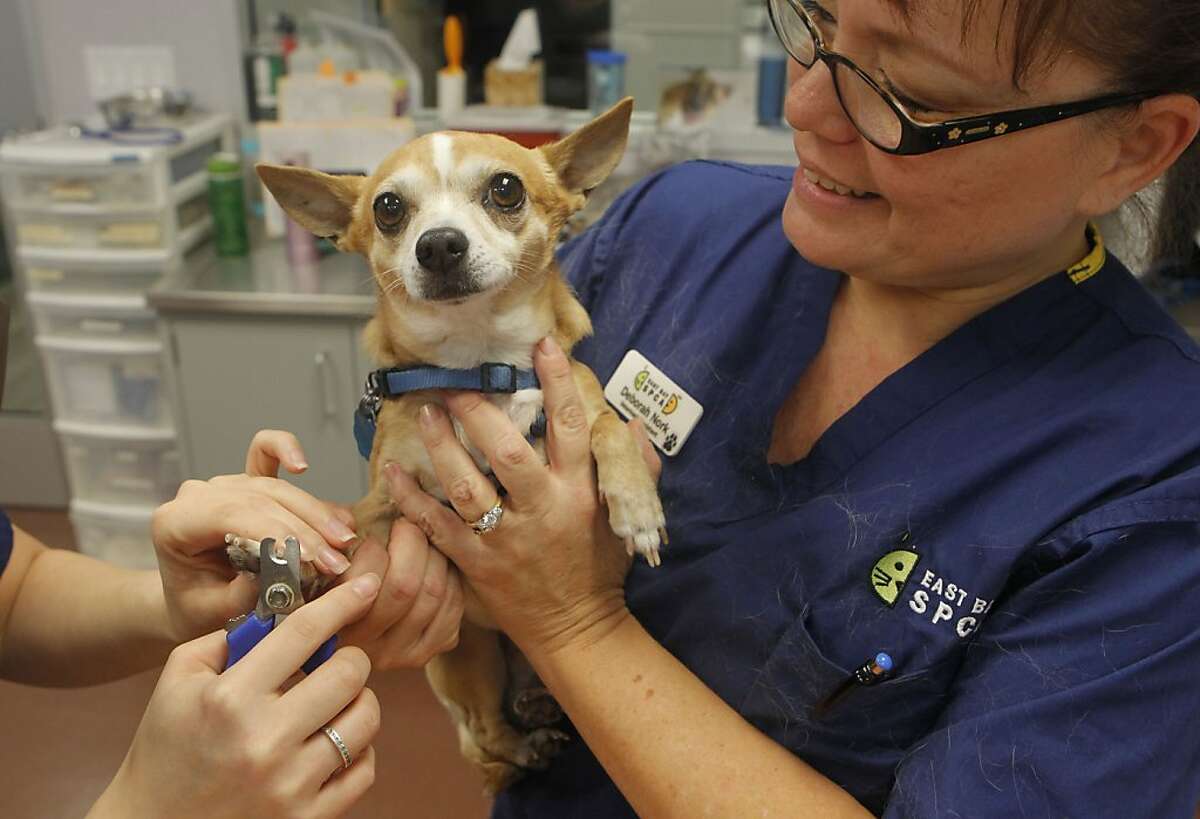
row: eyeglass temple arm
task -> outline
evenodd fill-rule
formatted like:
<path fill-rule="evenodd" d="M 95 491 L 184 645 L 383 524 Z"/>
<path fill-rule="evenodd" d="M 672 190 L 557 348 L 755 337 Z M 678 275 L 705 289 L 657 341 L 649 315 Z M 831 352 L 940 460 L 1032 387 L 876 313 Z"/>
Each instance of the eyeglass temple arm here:
<path fill-rule="evenodd" d="M 1108 95 L 1078 102 L 1011 110 L 983 116 L 956 119 L 933 125 L 919 123 L 907 117 L 914 128 L 911 133 L 920 142 L 930 147 L 939 147 L 969 143 L 1081 115 L 1110 107 L 1142 101 L 1152 95 L 1145 93 Z"/>

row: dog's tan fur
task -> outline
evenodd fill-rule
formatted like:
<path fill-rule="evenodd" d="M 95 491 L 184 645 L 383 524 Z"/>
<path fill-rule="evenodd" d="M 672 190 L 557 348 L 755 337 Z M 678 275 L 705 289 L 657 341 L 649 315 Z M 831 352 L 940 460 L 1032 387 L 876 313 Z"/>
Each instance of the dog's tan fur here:
<path fill-rule="evenodd" d="M 468 369 L 493 360 L 528 369 L 536 341 L 551 335 L 567 353 L 592 330 L 589 318 L 562 278 L 554 259 L 555 241 L 567 219 L 585 204 L 587 192 L 599 185 L 618 164 L 627 140 L 632 101 L 627 99 L 579 131 L 553 145 L 531 151 L 497 136 L 449 132 L 422 137 L 392 153 L 370 177 L 335 177 L 303 169 L 259 166 L 259 176 L 291 217 L 318 235 L 334 237 L 341 250 L 361 253 L 370 261 L 380 294 L 377 312 L 364 333 L 365 349 L 381 367 L 428 365 Z M 566 737 L 534 719 L 516 727 L 505 717 L 506 686 L 514 674 L 525 675 L 469 589 L 458 648 L 431 661 L 426 670 L 431 685 L 456 722 L 463 754 L 482 770 L 488 791 L 501 790 L 528 769 L 544 767 Z M 654 481 L 630 432 L 606 404 L 600 384 L 589 369 L 575 361 L 572 368 L 588 414 L 599 485 L 614 531 L 655 564 L 663 518 Z M 386 541 L 391 521 L 398 515 L 382 471 L 386 463 L 398 463 L 430 493 L 445 498 L 417 430 L 419 407 L 440 400 L 434 392 L 418 392 L 383 402 L 369 466 L 371 490 L 355 509 L 359 535 Z M 478 266 L 496 280 L 494 287 L 454 302 L 426 300 L 419 291 L 426 275 L 410 259 L 416 235 L 448 219 L 463 227 L 486 258 Z M 477 186 L 500 172 L 516 174 L 524 185 L 527 200 L 517 213 L 488 207 Z M 411 203 L 401 231 L 389 235 L 377 227 L 373 202 L 386 191 Z M 525 432 L 541 407 L 541 391 L 527 390 L 512 396 L 491 396 Z M 462 497 L 459 487 L 449 487 L 459 505 L 493 500 Z M 457 430 L 482 468 L 487 463 Z"/>

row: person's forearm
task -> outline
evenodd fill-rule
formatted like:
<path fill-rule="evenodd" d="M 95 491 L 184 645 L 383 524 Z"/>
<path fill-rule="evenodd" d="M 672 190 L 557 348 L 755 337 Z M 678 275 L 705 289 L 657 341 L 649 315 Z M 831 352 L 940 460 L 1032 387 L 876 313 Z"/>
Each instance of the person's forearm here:
<path fill-rule="evenodd" d="M 655 819 L 674 817 L 774 817 L 836 819 L 840 817 L 870 817 L 869 813 L 845 791 L 749 724 L 652 638 L 633 618 L 625 612 L 620 620 L 585 644 L 564 647 L 547 654 L 530 653 L 531 662 L 607 772 L 640 816 Z"/>
<path fill-rule="evenodd" d="M 106 682 L 161 665 L 174 645 L 170 634 L 158 572 L 127 570 L 65 550 L 39 548 L 33 556 L 10 612 L 0 653 L 0 676 L 15 681 L 48 686 L 77 686 Z"/>

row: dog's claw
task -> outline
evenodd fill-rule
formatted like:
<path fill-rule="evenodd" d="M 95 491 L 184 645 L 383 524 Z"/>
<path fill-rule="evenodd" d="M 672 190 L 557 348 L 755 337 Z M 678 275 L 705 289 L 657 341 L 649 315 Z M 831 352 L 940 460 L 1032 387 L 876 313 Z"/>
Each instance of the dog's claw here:
<path fill-rule="evenodd" d="M 660 566 L 659 549 L 662 542 L 659 532 L 665 530 L 665 517 L 656 491 L 652 488 L 645 492 L 629 491 L 607 491 L 606 496 L 610 525 L 614 533 L 623 540 L 629 555 L 641 554 L 650 566 Z"/>

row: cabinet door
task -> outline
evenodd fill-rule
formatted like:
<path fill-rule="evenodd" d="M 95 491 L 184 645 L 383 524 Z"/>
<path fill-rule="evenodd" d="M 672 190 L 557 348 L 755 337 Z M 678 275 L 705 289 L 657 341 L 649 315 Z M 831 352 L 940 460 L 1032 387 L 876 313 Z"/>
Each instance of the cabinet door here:
<path fill-rule="evenodd" d="M 288 479 L 322 499 L 353 503 L 366 492 L 365 462 L 358 455 L 352 433 L 352 416 L 359 397 L 354 329 L 352 323 L 259 319 L 174 318 L 170 330 L 174 348 L 183 444 L 191 477 L 204 478 L 242 470 L 248 441 L 261 428 L 287 429 L 299 438 L 311 467 L 306 474 Z"/>

